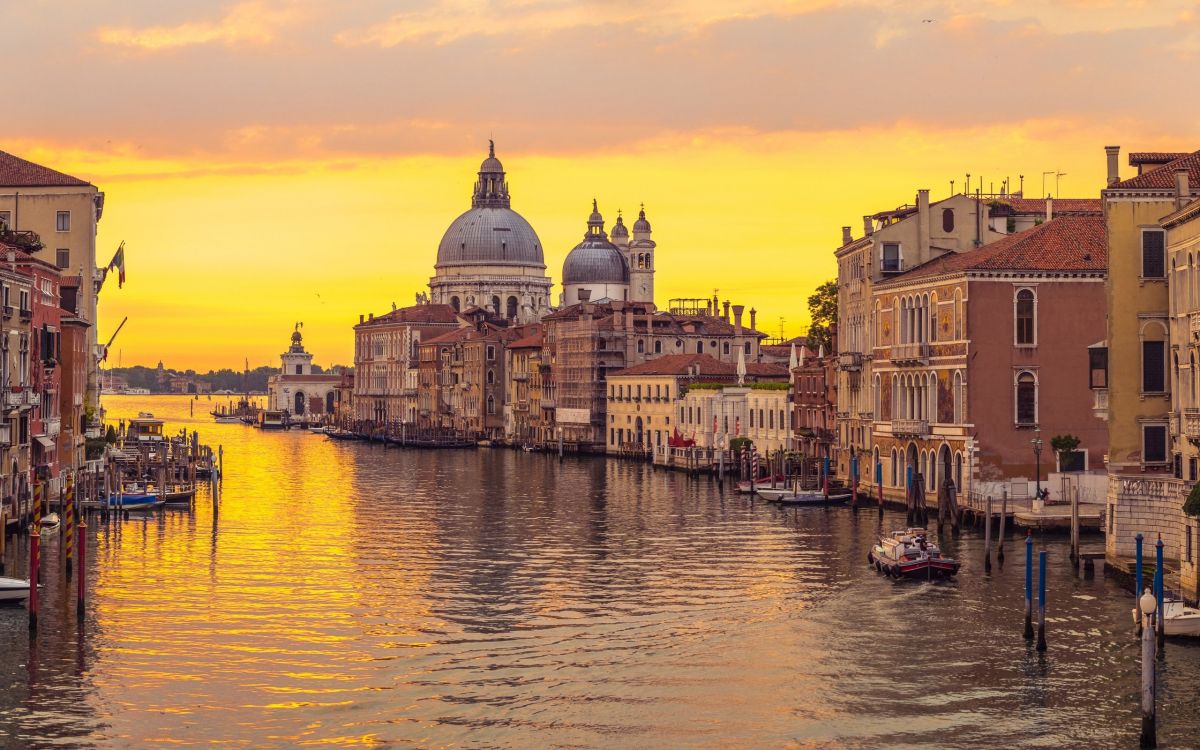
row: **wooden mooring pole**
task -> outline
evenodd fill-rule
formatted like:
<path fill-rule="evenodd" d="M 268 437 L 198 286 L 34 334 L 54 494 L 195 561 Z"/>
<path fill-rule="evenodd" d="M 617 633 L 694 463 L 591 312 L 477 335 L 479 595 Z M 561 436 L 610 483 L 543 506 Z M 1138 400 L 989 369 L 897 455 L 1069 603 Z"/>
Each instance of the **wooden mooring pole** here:
<path fill-rule="evenodd" d="M 1003 565 L 1004 559 L 1004 545 L 1006 533 L 1007 504 L 1008 496 L 1008 489 L 1006 487 L 1002 489 L 1002 499 L 999 520 L 999 525 L 996 556 L 998 564 Z"/>
<path fill-rule="evenodd" d="M 985 517 L 984 521 L 985 527 L 985 550 L 984 567 L 985 573 L 990 573 L 991 569 L 991 522 L 992 500 L 990 495 L 986 497 L 985 506 Z"/>
<path fill-rule="evenodd" d="M 1135 537 L 1135 592 L 1143 590 L 1143 535 L 1139 532 Z M 1137 626 L 1138 635 L 1142 634 L 1143 621 L 1141 603 L 1141 597 L 1135 594 L 1135 603 Z"/>
<path fill-rule="evenodd" d="M 38 617 L 38 585 L 40 561 L 40 536 L 39 529 L 35 527 L 30 534 L 30 548 L 29 577 L 30 587 L 28 600 L 29 618 L 29 629 L 31 633 L 31 637 L 36 636 Z"/>
<path fill-rule="evenodd" d="M 1025 596 L 1025 614 L 1024 639 L 1031 642 L 1034 638 L 1034 632 L 1032 624 L 1033 578 L 1033 542 L 1032 529 L 1027 530 L 1026 545 Z"/>
<path fill-rule="evenodd" d="M 77 541 L 79 568 L 77 579 L 77 621 L 82 624 L 85 619 L 86 579 L 86 524 L 81 522 L 76 528 L 77 532 Z"/>
<path fill-rule="evenodd" d="M 1139 619 L 1139 626 L 1142 630 L 1141 696 L 1142 721 L 1140 743 L 1141 748 L 1157 748 L 1156 735 L 1156 642 L 1152 620 L 1156 607 L 1155 595 L 1148 588 L 1139 598 L 1138 610 L 1148 613 Z"/>
<path fill-rule="evenodd" d="M 1071 504 L 1070 550 L 1071 560 L 1074 566 L 1078 567 L 1080 550 L 1079 503 L 1079 489 L 1077 485 L 1070 490 L 1071 494 L 1070 500 Z"/>
<path fill-rule="evenodd" d="M 1047 554 L 1045 550 L 1039 550 L 1039 571 L 1038 622 L 1038 636 L 1036 649 L 1042 653 L 1047 650 L 1045 621 L 1046 599 L 1046 560 Z"/>

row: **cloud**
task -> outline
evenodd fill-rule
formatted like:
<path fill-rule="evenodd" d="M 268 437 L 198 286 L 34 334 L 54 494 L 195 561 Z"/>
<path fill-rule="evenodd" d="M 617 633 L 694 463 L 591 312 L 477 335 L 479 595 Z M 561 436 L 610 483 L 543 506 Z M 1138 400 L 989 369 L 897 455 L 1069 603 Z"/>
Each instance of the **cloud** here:
<path fill-rule="evenodd" d="M 175 25 L 102 27 L 97 30 L 96 37 L 106 45 L 152 52 L 199 45 L 221 44 L 228 45 L 251 44 L 259 45 L 274 42 L 281 27 L 295 23 L 302 15 L 300 7 L 295 3 L 266 0 L 245 0 L 230 6 L 218 21 L 186 21 Z"/>

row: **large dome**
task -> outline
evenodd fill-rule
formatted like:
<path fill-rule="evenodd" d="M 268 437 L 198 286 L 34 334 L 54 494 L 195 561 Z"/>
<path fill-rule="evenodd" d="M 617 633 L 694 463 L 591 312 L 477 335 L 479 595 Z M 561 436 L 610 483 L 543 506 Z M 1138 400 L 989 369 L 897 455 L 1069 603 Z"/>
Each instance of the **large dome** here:
<path fill-rule="evenodd" d="M 602 283 L 625 284 L 629 283 L 629 269 L 620 250 L 605 240 L 587 239 L 575 247 L 568 255 L 564 262 L 562 281 L 563 285 Z"/>
<path fill-rule="evenodd" d="M 439 245 L 436 267 L 463 265 L 497 265 L 545 267 L 543 252 L 539 239 L 530 224 L 512 209 L 504 207 L 475 207 L 462 214 L 450 225 Z"/>

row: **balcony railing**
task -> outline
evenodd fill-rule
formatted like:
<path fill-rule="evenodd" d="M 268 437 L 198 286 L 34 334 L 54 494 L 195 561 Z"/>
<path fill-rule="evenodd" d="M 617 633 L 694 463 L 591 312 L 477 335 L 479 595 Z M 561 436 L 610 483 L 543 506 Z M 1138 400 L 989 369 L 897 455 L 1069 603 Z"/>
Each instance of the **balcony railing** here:
<path fill-rule="evenodd" d="M 923 364 L 927 363 L 929 355 L 929 346 L 927 342 L 914 342 L 916 343 L 898 344 L 893 346 L 891 352 L 891 360 L 897 364 L 909 363 L 918 364 Z"/>
<path fill-rule="evenodd" d="M 19 312 L 20 319 L 25 320 L 30 320 L 32 317 L 32 309 L 22 308 Z"/>
<path fill-rule="evenodd" d="M 861 369 L 862 363 L 862 354 L 859 352 L 845 352 L 839 355 L 839 367 L 844 370 L 857 370 Z"/>
<path fill-rule="evenodd" d="M 1189 408 L 1183 410 L 1182 421 L 1182 430 L 1185 437 L 1191 441 L 1200 441 L 1200 409 L 1194 408 Z"/>
<path fill-rule="evenodd" d="M 893 435 L 899 435 L 917 437 L 926 437 L 929 433 L 928 423 L 926 420 L 904 419 L 892 419 L 892 431 Z"/>

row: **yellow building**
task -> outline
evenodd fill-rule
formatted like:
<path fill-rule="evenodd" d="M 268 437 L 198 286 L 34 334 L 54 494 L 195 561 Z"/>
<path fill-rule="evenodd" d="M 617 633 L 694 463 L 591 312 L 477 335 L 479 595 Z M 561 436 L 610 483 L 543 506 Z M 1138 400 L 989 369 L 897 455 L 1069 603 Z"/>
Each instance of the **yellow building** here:
<path fill-rule="evenodd" d="M 1102 191 L 1108 242 L 1109 271 L 1107 284 L 1108 340 L 1092 348 L 1091 385 L 1095 393 L 1095 412 L 1108 420 L 1109 441 L 1106 554 L 1111 562 L 1134 555 L 1136 533 L 1146 536 L 1149 553 L 1158 534 L 1162 535 L 1167 559 L 1180 560 L 1186 533 L 1180 512 L 1181 496 L 1190 485 L 1185 472 L 1182 440 L 1172 440 L 1179 432 L 1171 391 L 1177 396 L 1182 366 L 1191 380 L 1190 364 L 1197 355 L 1194 337 L 1180 328 L 1191 307 L 1180 307 L 1176 296 L 1186 292 L 1189 265 L 1197 264 L 1195 253 L 1188 259 L 1187 220 L 1171 219 L 1179 236 L 1174 251 L 1168 252 L 1167 219 L 1193 200 L 1200 185 L 1200 154 L 1131 154 L 1130 163 L 1139 174 L 1122 181 L 1118 173 L 1118 147 L 1107 147 L 1108 187 Z"/>
<path fill-rule="evenodd" d="M 27 161 L 0 150 L 0 221 L 15 232 L 34 232 L 40 237 L 42 248 L 35 252 L 36 257 L 56 265 L 66 275 L 78 275 L 80 279 L 77 315 L 92 325 L 87 329 L 88 357 L 86 404 L 94 407 L 98 402 L 97 358 L 96 352 L 97 290 L 96 235 L 104 204 L 104 194 L 88 182 Z"/>

